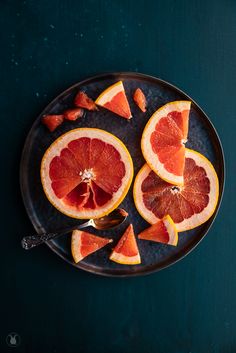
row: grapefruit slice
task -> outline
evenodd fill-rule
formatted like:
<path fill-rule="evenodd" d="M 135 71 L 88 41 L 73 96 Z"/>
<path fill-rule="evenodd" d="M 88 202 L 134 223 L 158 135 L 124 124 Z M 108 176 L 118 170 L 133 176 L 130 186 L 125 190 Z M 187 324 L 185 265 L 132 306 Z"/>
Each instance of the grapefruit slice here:
<path fill-rule="evenodd" d="M 120 81 L 110 86 L 99 95 L 95 102 L 96 104 L 105 108 L 113 112 L 122 117 L 127 119 L 131 119 L 132 116 L 127 98 L 125 92 L 124 87 L 122 81 Z"/>
<path fill-rule="evenodd" d="M 103 130 L 91 128 L 79 128 L 70 131 L 55 140 L 45 153 L 42 160 L 41 167 L 41 179 L 44 191 L 49 201 L 61 212 L 70 217 L 86 219 L 95 218 L 99 218 L 109 213 L 119 205 L 127 193 L 131 183 L 133 175 L 133 166 L 131 156 L 123 143 L 113 135 Z"/>
<path fill-rule="evenodd" d="M 122 264 L 132 265 L 141 263 L 140 255 L 135 237 L 133 228 L 132 224 L 130 224 L 114 249 L 110 257 L 110 260 Z"/>
<path fill-rule="evenodd" d="M 71 243 L 71 250 L 74 261 L 77 263 L 83 259 L 87 256 L 95 252 L 114 240 L 111 239 L 103 238 L 84 231 L 74 230 L 72 234 Z"/>
<path fill-rule="evenodd" d="M 162 219 L 158 221 L 154 224 L 139 234 L 138 237 L 139 239 L 148 240 L 156 242 L 163 243 L 171 245 L 176 246 L 178 242 L 178 233 L 175 225 L 169 214 Z"/>
<path fill-rule="evenodd" d="M 208 159 L 199 153 L 190 149 L 186 149 L 186 157 L 184 175 L 184 186 L 176 186 L 165 181 L 152 171 L 147 164 L 143 166 L 137 175 L 135 180 L 133 193 L 136 207 L 142 217 L 151 224 L 155 224 L 160 219 L 169 214 L 173 220 L 179 232 L 188 230 L 196 227 L 207 221 L 213 214 L 217 205 L 219 193 L 219 187 L 218 178 L 213 166 Z"/>
<path fill-rule="evenodd" d="M 152 115 L 144 129 L 141 141 L 141 147 L 143 155 L 150 168 L 163 179 L 170 183 L 178 185 L 183 185 L 183 176 L 185 161 L 185 144 L 187 141 L 189 116 L 191 101 L 174 101 L 163 106 Z"/>

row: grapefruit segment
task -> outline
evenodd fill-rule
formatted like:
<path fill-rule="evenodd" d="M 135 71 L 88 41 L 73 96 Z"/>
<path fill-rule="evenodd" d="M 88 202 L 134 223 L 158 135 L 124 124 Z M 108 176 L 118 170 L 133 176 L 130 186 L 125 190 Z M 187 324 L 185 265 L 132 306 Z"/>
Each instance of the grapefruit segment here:
<path fill-rule="evenodd" d="M 129 119 L 132 117 L 128 101 L 125 92 L 124 87 L 122 81 L 120 81 L 110 86 L 99 95 L 95 102 L 98 105 L 103 107 L 124 118 Z"/>
<path fill-rule="evenodd" d="M 84 231 L 74 230 L 72 234 L 71 243 L 71 250 L 74 261 L 77 263 L 89 255 L 95 252 L 114 240 L 111 239 L 103 238 Z"/>
<path fill-rule="evenodd" d="M 81 128 L 70 131 L 58 138 L 48 149 L 44 155 L 41 165 L 41 180 L 46 195 L 51 203 L 61 212 L 71 217 L 78 218 L 99 218 L 109 213 L 119 205 L 127 193 L 131 183 L 133 174 L 133 164 L 129 153 L 123 143 L 117 138 L 111 134 L 102 130 L 90 128 Z"/>
<path fill-rule="evenodd" d="M 179 232 L 188 230 L 196 227 L 207 221 L 213 214 L 217 205 L 219 193 L 219 186 L 217 174 L 209 160 L 199 153 L 192 150 L 186 149 L 186 155 L 184 175 L 184 186 L 178 186 L 171 184 L 162 179 L 152 171 L 150 167 L 146 164 L 140 170 L 136 177 L 133 191 L 135 204 L 138 211 L 145 220 L 152 224 L 156 223 L 165 216 L 168 215 L 172 218 Z"/>
<path fill-rule="evenodd" d="M 141 146 L 144 158 L 152 170 L 162 178 L 170 183 L 178 185 L 183 185 L 183 177 L 185 162 L 185 144 L 187 140 L 189 116 L 191 102 L 187 101 L 174 101 L 167 104 L 160 108 L 152 115 L 144 129 L 141 141 Z"/>
<path fill-rule="evenodd" d="M 148 240 L 156 242 L 163 243 L 171 245 L 176 246 L 178 242 L 178 233 L 175 225 L 169 214 L 162 219 L 158 221 L 154 224 L 139 234 L 138 237 L 139 239 Z"/>
<path fill-rule="evenodd" d="M 85 92 L 81 91 L 79 91 L 76 96 L 74 102 L 75 106 L 86 109 L 92 111 L 98 110 L 96 106 L 96 105 L 92 99 L 88 97 L 88 96 Z"/>
<path fill-rule="evenodd" d="M 137 88 L 134 93 L 133 97 L 134 101 L 138 107 L 139 107 L 142 112 L 146 112 L 146 98 L 143 92 L 140 88 Z"/>
<path fill-rule="evenodd" d="M 110 260 L 122 264 L 132 265 L 141 263 L 140 255 L 135 237 L 133 228 L 132 224 L 130 224 L 120 239 L 118 243 L 114 249 L 110 257 Z"/>

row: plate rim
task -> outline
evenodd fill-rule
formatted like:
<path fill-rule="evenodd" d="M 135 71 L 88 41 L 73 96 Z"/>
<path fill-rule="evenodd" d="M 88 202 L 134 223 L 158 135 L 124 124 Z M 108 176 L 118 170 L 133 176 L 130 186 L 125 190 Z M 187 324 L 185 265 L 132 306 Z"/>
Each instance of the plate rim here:
<path fill-rule="evenodd" d="M 204 116 L 207 122 L 211 127 L 217 139 L 219 150 L 221 154 L 220 159 L 221 160 L 220 164 L 222 168 L 221 172 L 222 176 L 222 180 L 219 184 L 219 198 L 216 209 L 208 221 L 210 222 L 205 231 L 191 248 L 187 247 L 183 254 L 183 251 L 176 254 L 176 259 L 166 264 L 160 265 L 156 268 L 155 268 L 141 270 L 137 272 L 123 273 L 125 274 L 119 273 L 115 274 L 113 273 L 98 271 L 91 268 L 86 268 L 74 263 L 65 257 L 51 241 L 46 242 L 46 245 L 61 258 L 69 264 L 78 269 L 97 275 L 105 277 L 122 278 L 126 278 L 146 275 L 158 272 L 175 264 L 183 259 L 195 249 L 205 237 L 208 233 L 214 222 L 219 211 L 222 201 L 225 187 L 226 171 L 224 152 L 222 142 L 216 129 L 209 117 L 201 107 L 187 94 L 173 84 L 161 78 L 150 75 L 137 72 L 127 71 L 119 71 L 115 72 L 105 72 L 94 75 L 77 82 L 72 85 L 59 94 L 52 100 L 51 100 L 36 118 L 27 134 L 23 147 L 20 160 L 20 165 L 19 174 L 21 195 L 26 212 L 36 232 L 39 234 L 39 228 L 32 218 L 30 211 L 30 207 L 27 205 L 28 201 L 24 195 L 24 163 L 27 146 L 34 128 L 38 121 L 39 117 L 43 115 L 59 98 L 78 86 L 86 85 L 90 81 L 102 79 L 111 76 L 117 77 L 118 76 L 132 76 L 140 79 L 140 78 L 152 80 L 173 89 L 181 94 L 191 101 Z"/>

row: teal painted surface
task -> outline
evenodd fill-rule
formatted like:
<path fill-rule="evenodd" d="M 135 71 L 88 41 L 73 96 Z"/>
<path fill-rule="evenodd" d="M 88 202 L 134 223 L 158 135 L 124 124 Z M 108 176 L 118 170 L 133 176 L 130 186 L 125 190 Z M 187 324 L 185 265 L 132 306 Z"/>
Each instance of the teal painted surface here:
<path fill-rule="evenodd" d="M 21 344 L 14 352 L 41 352 L 88 353 L 92 352 L 159 353 L 230 353 L 236 351 L 236 314 L 235 199 L 235 175 L 236 171 L 235 138 L 236 121 L 235 115 L 236 49 L 236 2 L 228 0 L 222 1 L 97 1 L 2 1 L 0 14 L 1 30 L 1 84 L 0 89 L 1 129 L 1 161 L 3 166 L 1 190 L 2 238 L 1 268 L 3 273 L 1 294 L 2 306 L 0 338 L 1 352 L 13 351 L 4 344 L 7 333 L 14 331 L 21 335 Z M 137 71 L 156 76 L 171 82 L 185 91 L 197 101 L 210 117 L 221 137 L 226 155 L 227 175 L 225 194 L 220 212 L 214 225 L 208 235 L 195 251 L 174 266 L 156 274 L 141 278 L 121 279 L 100 278 L 71 268 L 44 246 L 31 252 L 24 252 L 20 247 L 20 236 L 33 231 L 24 209 L 19 192 L 18 175 L 20 155 L 26 135 L 34 119 L 50 100 L 73 83 L 96 73 L 119 70 Z"/>

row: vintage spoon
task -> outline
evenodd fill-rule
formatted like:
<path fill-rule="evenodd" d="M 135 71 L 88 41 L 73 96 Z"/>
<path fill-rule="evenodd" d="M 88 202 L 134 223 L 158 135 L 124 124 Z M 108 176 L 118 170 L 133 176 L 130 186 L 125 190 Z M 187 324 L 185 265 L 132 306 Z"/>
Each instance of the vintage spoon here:
<path fill-rule="evenodd" d="M 24 249 L 28 250 L 45 242 L 65 234 L 71 232 L 76 229 L 81 229 L 90 226 L 100 230 L 105 230 L 113 228 L 119 225 L 124 222 L 127 217 L 128 213 L 123 209 L 117 209 L 105 216 L 98 219 L 91 219 L 85 223 L 78 225 L 71 226 L 57 232 L 51 233 L 35 234 L 37 235 L 27 236 L 22 239 L 21 244 Z"/>

